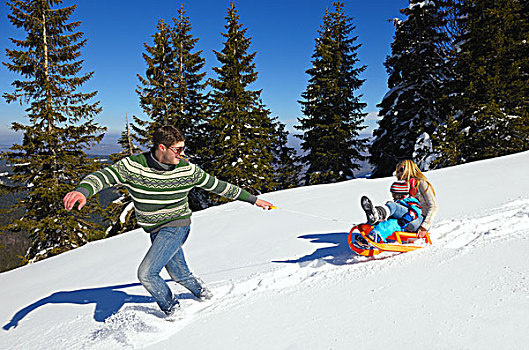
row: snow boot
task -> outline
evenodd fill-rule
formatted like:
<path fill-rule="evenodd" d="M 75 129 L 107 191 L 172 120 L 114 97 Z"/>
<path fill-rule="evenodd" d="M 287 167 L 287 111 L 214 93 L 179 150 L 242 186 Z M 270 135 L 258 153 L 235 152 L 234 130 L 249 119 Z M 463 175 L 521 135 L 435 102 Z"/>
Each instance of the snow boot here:
<path fill-rule="evenodd" d="M 204 286 L 202 285 L 201 289 L 200 289 L 199 293 L 193 293 L 193 294 L 199 301 L 203 301 L 210 300 L 213 296 L 212 292 Z"/>
<path fill-rule="evenodd" d="M 193 288 L 188 288 L 191 292 L 199 301 L 203 301 L 210 300 L 213 296 L 212 292 L 206 287 L 204 282 L 199 278 L 194 275 L 193 274 L 193 278 L 195 279 L 196 284 L 199 288 L 191 289 Z"/>
<path fill-rule="evenodd" d="M 379 206 L 375 207 L 367 196 L 362 196 L 361 201 L 361 205 L 366 214 L 368 223 L 371 225 L 374 225 L 379 222 L 384 221 L 388 218 L 389 214 L 389 210 L 384 206 Z"/>
<path fill-rule="evenodd" d="M 203 301 L 211 299 L 213 295 L 210 290 L 206 288 L 204 282 L 193 274 L 190 274 L 187 278 L 180 280 L 173 279 L 178 283 L 187 289 L 192 293 L 194 297 L 200 301 Z"/>
<path fill-rule="evenodd" d="M 181 308 L 180 304 L 176 298 L 177 297 L 174 297 L 172 306 L 167 310 L 162 310 L 166 316 L 167 319 L 171 319 L 172 318 L 177 314 L 178 314 L 181 309 Z"/>

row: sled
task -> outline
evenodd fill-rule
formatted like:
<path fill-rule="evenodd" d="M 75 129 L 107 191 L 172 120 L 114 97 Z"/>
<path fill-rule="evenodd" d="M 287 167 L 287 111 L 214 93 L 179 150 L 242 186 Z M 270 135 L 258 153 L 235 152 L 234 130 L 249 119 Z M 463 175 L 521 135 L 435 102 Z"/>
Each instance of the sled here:
<path fill-rule="evenodd" d="M 354 227 L 350 231 L 348 238 L 349 247 L 356 253 L 362 256 L 373 256 L 379 254 L 384 251 L 399 252 L 407 252 L 417 250 L 423 247 L 409 244 L 418 239 L 419 239 L 416 232 L 405 232 L 399 231 L 395 232 L 386 239 L 394 242 L 391 243 L 375 242 L 368 237 L 368 233 L 374 228 L 368 224 L 361 224 Z M 356 235 L 361 235 L 367 244 L 360 243 L 356 239 Z M 424 238 L 427 244 L 432 244 L 429 234 L 428 232 Z"/>

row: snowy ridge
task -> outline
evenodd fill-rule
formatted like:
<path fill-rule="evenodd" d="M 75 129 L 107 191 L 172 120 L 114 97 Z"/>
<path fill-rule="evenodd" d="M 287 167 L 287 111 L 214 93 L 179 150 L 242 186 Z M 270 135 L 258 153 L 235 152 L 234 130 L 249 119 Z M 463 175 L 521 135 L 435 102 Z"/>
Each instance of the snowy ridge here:
<path fill-rule="evenodd" d="M 267 194 L 264 198 L 285 209 L 267 212 L 241 203 L 233 203 L 195 213 L 191 237 L 184 247 L 191 269 L 205 281 L 215 295 L 211 301 L 199 302 L 186 290 L 170 282 L 171 287 L 181 300 L 182 312 L 168 322 L 134 275 L 148 245 L 148 237 L 140 230 L 89 244 L 74 251 L 0 275 L 2 328 L 0 332 L 0 348 L 7 349 L 345 349 L 361 345 L 362 349 L 398 348 L 429 349 L 464 348 L 495 349 L 521 349 L 528 345 L 529 269 L 525 252 L 529 249 L 529 152 L 427 173 L 438 195 L 440 213 L 431 232 L 433 245 L 410 253 L 384 253 L 373 258 L 355 256 L 347 247 L 347 236 L 352 223 L 364 220 L 357 199 L 363 194 L 371 195 L 377 203 L 388 199 L 388 189 L 393 179 L 359 179 L 337 184 L 307 187 Z"/>

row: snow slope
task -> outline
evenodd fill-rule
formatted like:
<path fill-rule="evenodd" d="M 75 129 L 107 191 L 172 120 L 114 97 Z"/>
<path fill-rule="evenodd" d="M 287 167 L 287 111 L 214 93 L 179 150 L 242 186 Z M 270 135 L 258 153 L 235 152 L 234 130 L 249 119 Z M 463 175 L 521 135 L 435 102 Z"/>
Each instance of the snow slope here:
<path fill-rule="evenodd" d="M 359 179 L 341 183 L 300 188 L 262 195 L 281 209 L 266 211 L 237 201 L 194 214 L 191 236 L 185 246 L 186 257 L 193 271 L 203 279 L 216 295 L 212 301 L 200 303 L 182 288 L 171 282 L 171 289 L 180 296 L 184 309 L 183 317 L 172 322 L 166 320 L 136 278 L 136 270 L 149 244 L 147 235 L 140 230 L 102 241 L 95 242 L 56 257 L 1 274 L 0 305 L 0 349 L 110 349 L 133 348 L 160 349 L 376 349 L 384 348 L 407 349 L 521 349 L 529 346 L 529 152 L 426 173 L 436 189 L 440 210 L 431 234 L 435 245 L 405 254 L 385 253 L 373 258 L 356 257 L 348 248 L 347 235 L 351 225 L 365 220 L 358 200 L 364 193 L 380 204 L 390 199 L 388 189 L 393 179 Z"/>

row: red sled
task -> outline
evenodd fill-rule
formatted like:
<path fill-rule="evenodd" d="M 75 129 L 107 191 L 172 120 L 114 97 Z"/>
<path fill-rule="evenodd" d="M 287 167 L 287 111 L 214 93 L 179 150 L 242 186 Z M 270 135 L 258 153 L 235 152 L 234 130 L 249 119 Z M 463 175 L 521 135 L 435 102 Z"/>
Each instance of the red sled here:
<path fill-rule="evenodd" d="M 419 238 L 415 232 L 406 232 L 398 231 L 387 237 L 387 240 L 395 241 L 392 243 L 379 243 L 375 242 L 368 237 L 368 233 L 374 228 L 368 224 L 360 224 L 352 228 L 349 234 L 348 239 L 349 247 L 356 253 L 362 256 L 372 256 L 377 255 L 384 251 L 399 252 L 408 252 L 422 248 L 421 246 L 411 245 L 409 244 L 420 238 Z M 427 244 L 432 244 L 429 234 L 428 232 L 424 238 Z M 356 238 L 360 234 L 367 244 L 360 243 Z"/>

